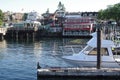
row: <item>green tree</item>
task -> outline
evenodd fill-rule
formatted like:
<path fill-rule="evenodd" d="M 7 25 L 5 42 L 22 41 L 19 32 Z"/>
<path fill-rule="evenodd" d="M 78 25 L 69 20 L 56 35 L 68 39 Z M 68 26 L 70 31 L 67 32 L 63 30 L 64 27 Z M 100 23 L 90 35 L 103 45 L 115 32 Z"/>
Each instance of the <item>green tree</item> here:
<path fill-rule="evenodd" d="M 24 13 L 23 18 L 24 21 L 27 19 L 28 13 Z"/>
<path fill-rule="evenodd" d="M 0 10 L 0 25 L 2 25 L 3 21 L 4 15 L 1 9 Z"/>
<path fill-rule="evenodd" d="M 12 14 L 9 16 L 10 20 L 10 21 L 14 21 L 13 20 Z"/>
<path fill-rule="evenodd" d="M 102 19 L 103 21 L 104 17 L 104 10 L 100 10 L 97 17 L 98 19 Z"/>
<path fill-rule="evenodd" d="M 111 19 L 116 21 L 118 24 L 120 20 L 120 3 L 117 4 L 108 6 L 108 8 L 103 10 L 100 10 L 98 13 L 98 19 L 107 20 Z"/>

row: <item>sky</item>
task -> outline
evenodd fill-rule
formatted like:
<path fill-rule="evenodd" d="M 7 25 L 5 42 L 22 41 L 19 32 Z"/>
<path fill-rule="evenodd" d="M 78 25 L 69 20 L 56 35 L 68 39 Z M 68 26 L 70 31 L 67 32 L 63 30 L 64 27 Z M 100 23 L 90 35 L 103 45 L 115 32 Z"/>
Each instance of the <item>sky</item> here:
<path fill-rule="evenodd" d="M 48 7 L 51 14 L 52 13 L 57 9 L 58 2 L 59 3 L 61 1 L 62 5 L 63 3 L 66 9 L 66 11 L 71 12 L 83 12 L 87 11 L 88 12 L 99 11 L 101 9 L 106 9 L 108 5 L 113 5 L 120 2 L 120 0 L 0 0 L 0 9 L 4 12 L 8 11 L 17 12 L 27 12 L 36 11 L 41 14 L 47 11 Z"/>

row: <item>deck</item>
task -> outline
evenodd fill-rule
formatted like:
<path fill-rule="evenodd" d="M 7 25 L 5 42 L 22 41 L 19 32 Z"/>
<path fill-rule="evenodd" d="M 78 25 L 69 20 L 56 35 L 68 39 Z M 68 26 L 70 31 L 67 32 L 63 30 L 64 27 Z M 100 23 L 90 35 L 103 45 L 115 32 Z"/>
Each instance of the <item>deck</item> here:
<path fill-rule="evenodd" d="M 99 69 L 93 68 L 50 68 L 48 69 L 37 69 L 37 74 L 38 80 L 40 78 L 44 79 L 43 78 L 47 79 L 45 78 L 55 78 L 56 79 L 57 78 L 68 79 L 72 80 L 71 78 L 73 78 L 73 80 L 75 79 L 79 78 L 86 79 L 90 79 L 95 80 L 97 79 L 95 78 L 99 78 L 97 80 L 100 80 L 99 79 L 100 76 L 100 79 L 107 79 L 111 80 L 109 79 L 116 80 L 120 79 L 120 69 L 118 68 L 103 68 Z"/>

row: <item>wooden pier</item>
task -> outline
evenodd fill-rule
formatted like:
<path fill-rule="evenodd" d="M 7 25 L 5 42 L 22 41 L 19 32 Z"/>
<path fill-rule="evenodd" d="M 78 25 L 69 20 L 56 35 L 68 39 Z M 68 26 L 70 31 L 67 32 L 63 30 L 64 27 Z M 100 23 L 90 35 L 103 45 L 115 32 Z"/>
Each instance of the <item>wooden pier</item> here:
<path fill-rule="evenodd" d="M 0 40 L 3 40 L 5 35 L 6 35 L 7 29 L 6 27 L 0 27 Z"/>
<path fill-rule="evenodd" d="M 61 79 L 59 78 L 63 79 L 67 79 L 74 80 L 78 79 L 80 80 L 87 79 L 92 80 L 90 79 L 95 80 L 102 80 L 100 79 L 104 80 L 108 80 L 106 79 L 113 80 L 119 80 L 120 78 L 120 69 L 118 68 L 103 68 L 99 69 L 93 68 L 59 68 L 55 67 L 57 68 L 41 69 L 37 69 L 37 76 L 39 80 L 39 78 L 44 79 L 49 78 L 53 78 L 58 79 L 56 78 Z"/>
<path fill-rule="evenodd" d="M 39 30 L 35 28 L 17 28 L 11 27 L 13 28 L 8 28 L 5 36 L 6 39 L 10 39 L 21 40 L 21 39 L 30 40 L 28 39 L 34 40 L 35 36 L 36 38 L 36 32 Z"/>

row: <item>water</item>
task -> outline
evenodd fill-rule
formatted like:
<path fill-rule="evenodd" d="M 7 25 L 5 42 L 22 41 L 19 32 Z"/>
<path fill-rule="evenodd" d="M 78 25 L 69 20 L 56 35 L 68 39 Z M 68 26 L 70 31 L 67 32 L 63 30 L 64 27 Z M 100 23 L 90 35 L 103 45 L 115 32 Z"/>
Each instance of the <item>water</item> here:
<path fill-rule="evenodd" d="M 70 42 L 74 40 L 75 39 L 69 39 L 47 38 L 42 38 L 38 41 L 5 41 L 7 40 L 0 41 L 0 80 L 37 80 L 37 62 L 39 62 L 42 68 L 43 67 L 75 67 L 76 65 L 69 63 L 63 60 L 63 59 L 60 57 L 64 55 L 61 50 L 60 46 L 64 46 L 69 44 Z M 82 43 L 88 40 L 89 39 L 80 39 L 81 43 Z"/>

